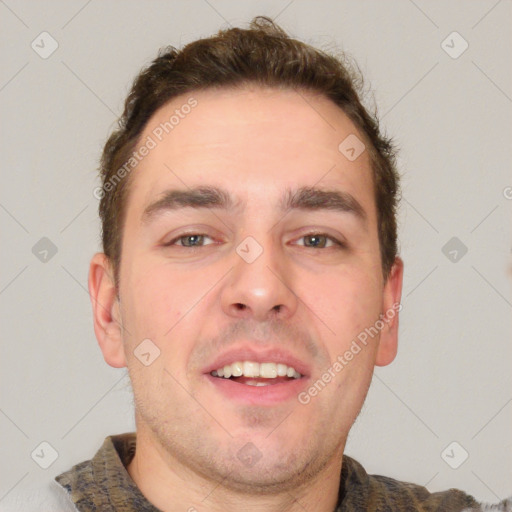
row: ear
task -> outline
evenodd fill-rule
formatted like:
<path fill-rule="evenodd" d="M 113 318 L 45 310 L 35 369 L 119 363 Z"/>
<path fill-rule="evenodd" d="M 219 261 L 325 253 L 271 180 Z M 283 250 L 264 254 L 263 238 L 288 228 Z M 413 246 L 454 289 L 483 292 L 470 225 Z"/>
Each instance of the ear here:
<path fill-rule="evenodd" d="M 377 352 L 375 364 L 378 366 L 385 366 L 391 363 L 395 358 L 397 353 L 398 343 L 399 308 L 402 307 L 398 305 L 401 299 L 403 279 L 403 272 L 404 264 L 401 258 L 396 257 L 383 290 L 383 320 L 385 324 L 380 333 L 379 347 Z"/>
<path fill-rule="evenodd" d="M 118 368 L 125 367 L 126 365 L 120 320 L 119 302 L 117 298 L 117 292 L 111 271 L 109 259 L 104 253 L 96 253 L 93 257 L 90 264 L 88 284 L 94 319 L 94 331 L 105 360 L 110 366 Z"/>

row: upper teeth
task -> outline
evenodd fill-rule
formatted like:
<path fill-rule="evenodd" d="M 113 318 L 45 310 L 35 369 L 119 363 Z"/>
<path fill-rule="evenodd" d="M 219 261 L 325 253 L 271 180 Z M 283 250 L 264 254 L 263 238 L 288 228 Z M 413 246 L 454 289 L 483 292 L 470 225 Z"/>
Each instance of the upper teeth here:
<path fill-rule="evenodd" d="M 267 362 L 261 363 L 249 361 L 245 361 L 243 362 L 236 362 L 217 369 L 211 372 L 211 375 L 225 378 L 245 376 L 246 377 L 252 377 L 271 378 L 282 377 L 299 378 L 303 376 L 292 367 L 279 363 Z"/>

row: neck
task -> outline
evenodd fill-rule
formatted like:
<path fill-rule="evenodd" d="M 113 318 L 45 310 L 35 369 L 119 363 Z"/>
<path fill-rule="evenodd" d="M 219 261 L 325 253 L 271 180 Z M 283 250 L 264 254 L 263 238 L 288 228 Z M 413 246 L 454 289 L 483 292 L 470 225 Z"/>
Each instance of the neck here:
<path fill-rule="evenodd" d="M 234 491 L 221 481 L 205 478 L 169 455 L 163 448 L 157 447 L 153 439 L 138 430 L 137 437 L 136 453 L 127 468 L 129 475 L 148 500 L 163 512 L 188 511 L 192 512 L 215 511 L 229 512 L 242 510 L 274 512 L 302 512 L 306 510 L 314 510 L 318 512 L 334 512 L 338 500 L 343 450 L 338 451 L 339 456 L 333 457 L 321 472 L 312 480 L 294 489 L 270 494 L 260 494 Z"/>

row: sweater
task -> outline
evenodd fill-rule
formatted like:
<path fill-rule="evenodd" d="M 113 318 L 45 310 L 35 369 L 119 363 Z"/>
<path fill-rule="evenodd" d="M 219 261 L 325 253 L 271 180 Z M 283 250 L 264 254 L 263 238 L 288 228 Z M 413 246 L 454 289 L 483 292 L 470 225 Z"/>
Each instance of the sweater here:
<path fill-rule="evenodd" d="M 101 511 L 106 512 L 161 512 L 142 493 L 131 478 L 126 469 L 135 454 L 136 444 L 136 433 L 131 433 L 109 436 L 92 459 L 77 464 L 67 471 L 55 477 L 56 482 L 65 490 L 76 511 L 83 512 Z M 378 475 L 369 475 L 358 461 L 344 454 L 342 462 L 342 467 L 337 505 L 334 512 L 353 512 L 357 511 L 384 512 L 418 511 L 431 512 L 437 511 L 442 512 L 454 511 L 467 512 L 474 510 L 483 510 L 475 499 L 461 490 L 455 489 L 431 493 L 423 486 Z M 509 510 L 506 504 L 507 508 L 493 508 L 488 510 Z"/>

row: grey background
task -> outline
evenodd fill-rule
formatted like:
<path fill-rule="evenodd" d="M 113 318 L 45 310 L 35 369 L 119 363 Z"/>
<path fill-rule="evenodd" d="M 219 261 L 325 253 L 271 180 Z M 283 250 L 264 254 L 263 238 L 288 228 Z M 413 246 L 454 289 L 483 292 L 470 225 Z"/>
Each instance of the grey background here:
<path fill-rule="evenodd" d="M 349 437 L 346 453 L 358 459 L 368 471 L 428 486 L 431 491 L 458 487 L 485 501 L 495 502 L 511 494 L 512 450 L 510 431 L 512 415 L 510 258 L 511 158 L 511 1 L 259 1 L 55 1 L 37 2 L 0 0 L 1 73 L 0 85 L 2 186 L 0 196 L 0 212 L 2 259 L 0 283 L 2 334 L 0 426 L 2 433 L 0 487 L 0 509 L 5 496 L 23 495 L 75 464 L 93 456 L 106 435 L 134 430 L 131 394 L 125 369 L 112 369 L 104 362 L 93 333 L 91 308 L 87 290 L 88 263 L 99 246 L 98 202 L 92 192 L 97 185 L 96 170 L 101 148 L 118 115 L 135 74 L 166 44 L 181 45 L 230 25 L 243 26 L 256 14 L 273 16 L 292 35 L 329 50 L 337 46 L 354 56 L 373 90 L 387 132 L 395 137 L 402 150 L 399 162 L 404 196 L 400 214 L 401 255 L 406 263 L 398 356 L 390 367 L 377 368 L 365 406 Z M 30 455 L 45 440 L 59 455 L 49 469 L 42 469 Z M 447 54 L 441 43 L 456 30 L 470 46 L 458 59 Z M 47 30 L 60 46 L 45 60 L 30 47 L 33 41 L 49 50 L 39 35 Z M 39 239 L 49 238 L 58 251 L 41 262 Z M 454 35 L 444 43 L 456 51 L 464 44 Z M 457 470 L 450 467 L 462 459 L 461 446 L 470 456 Z M 456 255 L 443 247 L 454 236 Z M 442 452 L 455 440 L 458 444 L 453 451 Z"/>

